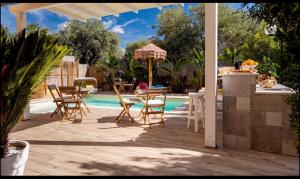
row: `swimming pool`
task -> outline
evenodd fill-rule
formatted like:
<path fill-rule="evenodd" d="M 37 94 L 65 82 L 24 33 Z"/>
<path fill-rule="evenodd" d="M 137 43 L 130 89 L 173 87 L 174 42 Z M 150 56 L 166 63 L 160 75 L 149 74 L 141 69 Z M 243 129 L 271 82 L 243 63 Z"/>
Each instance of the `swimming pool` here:
<path fill-rule="evenodd" d="M 114 95 L 107 95 L 91 94 L 87 96 L 86 95 L 85 101 L 88 106 L 95 107 L 117 108 L 120 108 L 119 99 Z M 30 112 L 33 113 L 47 113 L 52 112 L 56 109 L 56 105 L 51 101 L 46 101 L 30 102 Z M 173 98 L 167 97 L 165 111 L 171 111 L 181 106 L 189 100 L 186 98 Z M 138 110 L 142 108 L 144 104 L 140 103 L 135 104 L 131 109 L 134 110 Z M 125 96 L 123 97 L 127 97 L 131 98 L 135 96 Z"/>
<path fill-rule="evenodd" d="M 85 98 L 86 104 L 90 106 L 103 107 L 111 107 L 118 108 L 120 107 L 119 100 L 116 95 L 89 95 Z M 183 98 L 173 98 L 167 97 L 166 102 L 165 111 L 171 111 L 184 104 L 189 99 Z M 130 109 L 140 109 L 143 107 L 143 103 L 138 103 L 131 107 L 133 108 Z M 126 97 L 132 98 L 135 96 L 123 96 Z M 156 98 L 159 99 L 159 98 L 160 97 Z"/>

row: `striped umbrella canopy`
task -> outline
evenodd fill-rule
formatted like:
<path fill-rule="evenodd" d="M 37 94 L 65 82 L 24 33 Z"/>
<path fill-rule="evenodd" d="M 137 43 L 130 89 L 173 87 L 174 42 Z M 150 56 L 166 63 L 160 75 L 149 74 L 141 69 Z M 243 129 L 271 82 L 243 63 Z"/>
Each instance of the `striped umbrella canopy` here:
<path fill-rule="evenodd" d="M 148 64 L 149 64 L 148 68 L 149 76 L 149 87 L 153 86 L 152 85 L 152 61 L 161 61 L 166 59 L 167 52 L 164 50 L 160 48 L 152 43 L 150 43 L 145 46 L 141 47 L 141 48 L 136 50 L 134 54 L 134 58 L 137 60 L 148 60 Z"/>

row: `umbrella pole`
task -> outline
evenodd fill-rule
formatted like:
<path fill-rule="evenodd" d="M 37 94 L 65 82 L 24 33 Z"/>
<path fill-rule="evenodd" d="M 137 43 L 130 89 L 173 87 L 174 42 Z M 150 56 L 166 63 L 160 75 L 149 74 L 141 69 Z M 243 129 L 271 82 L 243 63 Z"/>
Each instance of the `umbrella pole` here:
<path fill-rule="evenodd" d="M 149 86 L 151 89 L 152 85 L 152 60 L 150 57 L 149 62 L 149 70 L 148 68 L 149 74 Z"/>

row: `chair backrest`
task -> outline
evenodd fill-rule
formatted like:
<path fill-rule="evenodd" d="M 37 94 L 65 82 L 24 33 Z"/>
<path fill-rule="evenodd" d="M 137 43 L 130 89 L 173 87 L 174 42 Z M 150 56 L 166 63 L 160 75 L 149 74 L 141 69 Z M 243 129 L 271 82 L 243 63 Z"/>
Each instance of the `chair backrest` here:
<path fill-rule="evenodd" d="M 163 107 L 164 108 L 166 100 L 167 88 L 168 87 L 164 87 L 160 88 L 148 88 L 147 92 L 146 101 L 146 109 L 148 105 L 148 101 L 152 99 L 153 97 L 162 96 L 163 96 L 163 104 L 159 104 L 156 106 L 161 107 Z M 152 104 L 151 106 L 153 106 Z"/>
<path fill-rule="evenodd" d="M 61 97 L 61 95 L 55 84 L 50 84 L 52 85 L 48 85 L 48 88 L 51 94 L 51 95 L 53 98 L 55 100 L 60 97 Z"/>
<path fill-rule="evenodd" d="M 133 86 L 134 85 L 137 79 L 135 76 L 132 81 Z"/>
<path fill-rule="evenodd" d="M 78 97 L 77 90 L 76 91 L 76 86 L 60 86 L 58 87 L 61 95 L 62 97 L 62 94 L 71 94 L 74 98 L 75 96 Z"/>
<path fill-rule="evenodd" d="M 119 99 L 121 104 L 124 108 L 127 108 L 118 90 L 115 84 L 114 86 L 113 84 L 113 88 L 115 93 Z"/>
<path fill-rule="evenodd" d="M 115 81 L 113 82 L 121 82 L 123 80 L 119 77 L 115 77 L 113 80 Z"/>

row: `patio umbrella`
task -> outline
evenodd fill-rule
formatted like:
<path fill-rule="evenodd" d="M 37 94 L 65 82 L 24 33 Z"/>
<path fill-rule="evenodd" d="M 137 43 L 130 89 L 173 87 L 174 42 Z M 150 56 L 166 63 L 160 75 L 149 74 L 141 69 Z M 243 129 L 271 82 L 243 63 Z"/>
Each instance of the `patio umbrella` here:
<path fill-rule="evenodd" d="M 152 43 L 150 43 L 146 45 L 135 51 L 134 56 L 135 59 L 138 60 L 148 60 L 148 64 L 149 82 L 149 87 L 153 86 L 152 85 L 152 61 L 160 61 L 165 60 L 167 52 L 164 50 L 158 47 Z"/>

